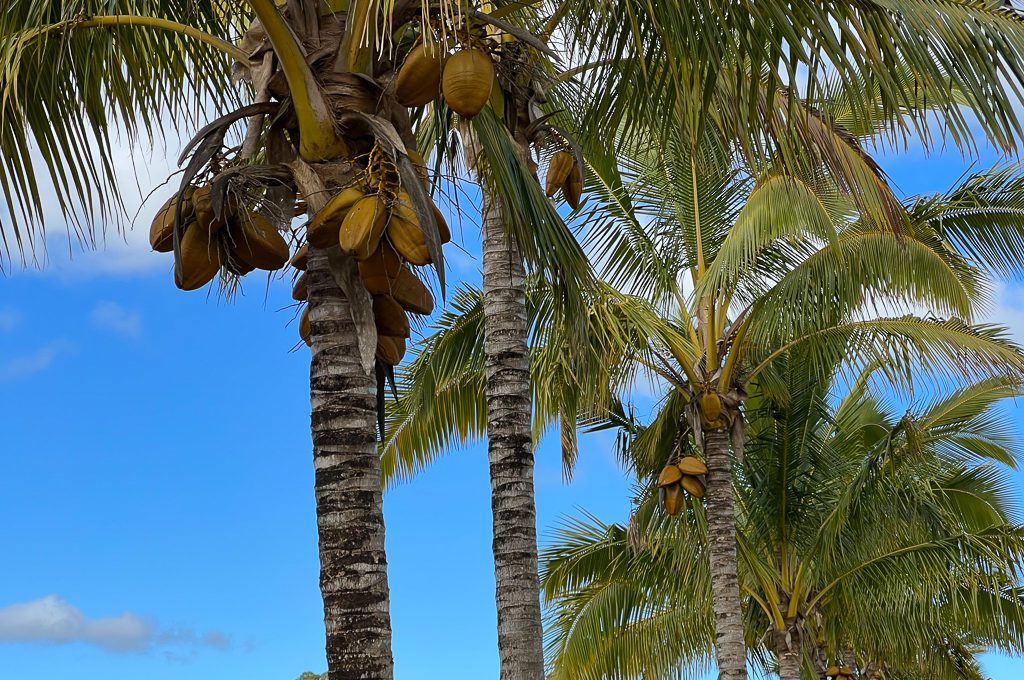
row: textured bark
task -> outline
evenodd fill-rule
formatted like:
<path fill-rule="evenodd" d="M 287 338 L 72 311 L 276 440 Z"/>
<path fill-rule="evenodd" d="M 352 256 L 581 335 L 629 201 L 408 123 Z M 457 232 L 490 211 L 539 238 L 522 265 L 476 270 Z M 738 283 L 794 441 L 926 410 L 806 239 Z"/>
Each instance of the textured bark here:
<path fill-rule="evenodd" d="M 321 570 L 320 583 L 324 604 L 329 680 L 393 680 L 390 615 L 380 465 L 376 442 L 376 381 L 361 365 L 355 330 L 347 301 L 332 276 L 325 251 L 311 248 L 308 266 L 308 289 L 311 308 L 312 354 L 310 373 L 311 425 L 314 452 L 315 486 Z"/>
<path fill-rule="evenodd" d="M 704 431 L 705 460 L 708 467 L 706 493 L 709 553 L 713 607 L 716 621 L 716 654 L 720 680 L 746 680 L 747 676 L 743 623 L 737 572 L 735 516 L 729 444 L 727 430 L 721 428 Z"/>
<path fill-rule="evenodd" d="M 793 634 L 788 644 L 785 638 L 785 631 L 775 631 L 775 644 L 778 657 L 780 680 L 801 680 L 801 670 L 802 650 L 800 644 L 799 636 Z"/>
<path fill-rule="evenodd" d="M 483 271 L 488 448 L 491 480 L 500 678 L 504 680 L 544 680 L 544 668 L 538 566 L 531 413 L 530 365 L 527 341 L 528 325 L 525 290 L 525 276 L 521 255 L 507 234 L 500 202 L 485 189 L 483 223 Z"/>

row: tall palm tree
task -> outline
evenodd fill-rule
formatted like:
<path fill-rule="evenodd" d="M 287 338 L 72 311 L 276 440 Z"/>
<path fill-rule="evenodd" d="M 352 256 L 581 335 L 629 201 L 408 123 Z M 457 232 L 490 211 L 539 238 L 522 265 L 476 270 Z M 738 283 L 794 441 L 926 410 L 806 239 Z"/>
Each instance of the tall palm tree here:
<path fill-rule="evenodd" d="M 1017 578 L 1024 555 L 1024 530 L 1012 516 L 1008 482 L 998 464 L 1015 464 L 1015 440 L 995 409 L 1001 400 L 1019 394 L 1019 386 L 995 377 L 943 395 L 906 413 L 890 411 L 864 376 L 836 403 L 818 376 L 806 374 L 794 359 L 787 374 L 792 399 L 783 405 L 753 394 L 748 405 L 750 439 L 737 479 L 739 566 L 746 640 L 760 666 L 786 680 L 823 676 L 826 666 L 853 664 L 861 678 L 884 669 L 890 678 L 913 672 L 935 678 L 972 678 L 974 651 L 993 646 L 1017 651 L 1024 642 L 1024 592 Z M 711 660 L 714 629 L 706 551 L 708 529 L 701 504 L 691 502 L 677 519 L 657 511 L 657 488 L 649 481 L 679 444 L 668 424 L 677 417 L 682 400 L 669 393 L 647 427 L 624 422 L 623 455 L 633 461 L 641 484 L 640 501 L 628 528 L 588 518 L 570 519 L 544 554 L 545 592 L 552 601 L 550 642 L 556 678 L 672 677 Z"/>
<path fill-rule="evenodd" d="M 331 197 L 356 181 L 372 154 L 397 174 L 419 217 L 441 293 L 445 284 L 438 225 L 409 153 L 417 148 L 410 112 L 397 102 L 394 81 L 397 67 L 427 28 L 465 16 L 437 8 L 406 1 L 390 3 L 326 0 L 116 0 L 112 2 L 16 0 L 0 11 L 0 145 L 4 157 L 0 180 L 12 220 L 3 225 L 4 256 L 30 251 L 42 234 L 45 207 L 37 177 L 46 172 L 56 189 L 59 207 L 80 239 L 91 243 L 98 223 L 119 218 L 120 205 L 110 147 L 112 129 L 122 129 L 133 143 L 148 144 L 167 127 L 190 134 L 199 126 L 195 112 L 208 106 L 218 117 L 186 145 L 183 190 L 187 184 L 211 184 L 216 212 L 236 199 L 269 219 L 298 246 L 304 232 L 290 228 L 292 214 L 318 215 Z M 321 570 L 330 678 L 392 678 L 393 668 L 379 460 L 376 443 L 382 366 L 375 363 L 377 340 L 370 297 L 356 272 L 356 262 L 337 248 L 310 247 L 306 272 L 309 309 L 311 415 Z M 577 250 L 552 251 L 550 244 L 573 243 L 564 224 L 539 190 L 521 184 L 528 172 L 500 135 L 484 133 L 501 129 L 495 115 L 480 116 L 481 138 L 498 140 L 484 149 L 497 175 L 520 182 L 505 201 L 517 206 L 512 225 L 532 224 L 518 243 L 528 260 L 569 280 L 584 270 Z M 237 269 L 229 261 L 220 276 L 228 292 L 238 283 Z M 249 123 L 241 144 L 226 143 L 236 122 Z M 175 215 L 174 250 L 179 253 L 184 226 Z M 575 261 L 577 272 L 558 269 Z M 495 183 L 496 196 L 510 186 Z"/>

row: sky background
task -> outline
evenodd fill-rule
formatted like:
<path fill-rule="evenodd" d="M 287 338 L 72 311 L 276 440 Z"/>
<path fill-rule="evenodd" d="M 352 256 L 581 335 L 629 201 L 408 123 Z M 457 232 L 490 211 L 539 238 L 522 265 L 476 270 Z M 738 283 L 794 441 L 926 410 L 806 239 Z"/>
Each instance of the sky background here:
<path fill-rule="evenodd" d="M 136 228 L 123 239 L 112 233 L 100 253 L 70 247 L 55 220 L 44 270 L 12 268 L 0 283 L 0 578 L 0 680 L 40 678 L 293 680 L 302 670 L 324 671 L 322 608 L 319 593 L 309 422 L 308 351 L 299 346 L 288 282 L 246 276 L 243 294 L 228 304 L 203 290 L 185 294 L 172 286 L 170 257 L 149 252 L 145 227 L 169 191 L 165 187 L 143 209 Z M 396 670 L 398 680 L 498 678 L 486 450 L 479 445 L 452 453 L 414 480 L 389 491 L 385 498 Z M 537 453 L 538 522 L 542 542 L 563 518 L 584 509 L 609 522 L 628 517 L 631 484 L 615 463 L 611 434 L 583 436 L 578 470 L 571 484 L 563 484 L 557 440 L 544 441 Z M 901 194 L 942 191 L 970 165 L 953 151 L 926 157 L 914 147 L 905 153 L 884 155 L 882 162 Z M 131 209 L 171 172 L 174 142 L 152 153 L 122 154 L 123 197 Z M 455 235 L 463 250 L 447 249 L 451 281 L 480 282 L 479 231 L 471 213 Z M 1011 327 L 1024 343 L 1024 288 L 1006 281 L 986 316 Z M 1014 680 L 1024 675 L 1024 661 L 988 654 L 984 667 L 995 680 Z M 1011 411 L 1019 430 L 1024 428 L 1024 410 Z M 1014 473 L 1017 489 L 1024 495 L 1024 475 Z M 981 167 L 995 159 L 983 152 Z"/>

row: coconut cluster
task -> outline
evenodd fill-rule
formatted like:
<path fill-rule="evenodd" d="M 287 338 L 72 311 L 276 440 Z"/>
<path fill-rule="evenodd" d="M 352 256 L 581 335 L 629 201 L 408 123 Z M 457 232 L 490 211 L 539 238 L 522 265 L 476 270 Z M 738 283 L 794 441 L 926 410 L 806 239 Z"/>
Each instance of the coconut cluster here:
<path fill-rule="evenodd" d="M 174 275 L 175 286 L 183 290 L 195 290 L 212 281 L 222 269 L 231 274 L 242 276 L 257 269 L 271 271 L 283 268 L 288 261 L 290 252 L 288 245 L 281 234 L 266 216 L 239 202 L 235 196 L 226 194 L 215 201 L 211 185 L 187 186 L 167 200 L 159 210 L 150 227 L 150 244 L 156 252 L 176 252 Z M 181 225 L 177 234 L 178 246 L 175 250 L 175 222 Z"/>
<path fill-rule="evenodd" d="M 667 513 L 674 516 L 682 510 L 686 493 L 698 499 L 703 498 L 705 494 L 707 467 L 701 459 L 691 456 L 685 456 L 665 466 L 659 474 L 658 483 L 661 505 Z"/>

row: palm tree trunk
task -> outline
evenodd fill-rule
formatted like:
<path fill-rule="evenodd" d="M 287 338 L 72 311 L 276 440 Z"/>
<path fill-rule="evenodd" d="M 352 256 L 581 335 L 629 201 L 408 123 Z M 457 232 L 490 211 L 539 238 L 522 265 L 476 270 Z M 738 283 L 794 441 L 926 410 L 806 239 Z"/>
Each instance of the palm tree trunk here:
<path fill-rule="evenodd" d="M 532 398 L 530 384 L 530 361 L 527 342 L 528 324 L 523 263 L 518 249 L 508 236 L 500 202 L 484 188 L 483 216 L 483 277 L 485 332 L 486 398 L 488 414 L 488 449 L 491 481 L 500 675 L 501 680 L 544 680 L 544 667 L 539 585 L 534 482 L 534 458 L 531 429 Z"/>
<path fill-rule="evenodd" d="M 802 664 L 802 652 L 799 636 L 793 636 L 788 644 L 785 638 L 785 631 L 775 631 L 775 642 L 778 658 L 780 680 L 801 680 Z"/>
<path fill-rule="evenodd" d="M 723 428 L 709 429 L 704 432 L 704 453 L 708 469 L 706 489 L 708 534 L 708 547 L 711 576 L 712 600 L 716 623 L 716 654 L 720 680 L 747 680 L 746 655 L 737 571 L 736 546 L 736 534 L 730 451 L 727 431 Z"/>
<path fill-rule="evenodd" d="M 356 334 L 347 301 L 331 274 L 325 251 L 311 248 L 308 263 L 308 296 L 311 307 L 312 353 L 310 370 L 311 424 L 314 454 L 316 509 L 319 535 L 320 583 L 324 605 L 329 680 L 393 680 L 387 565 L 385 554 L 380 464 L 376 440 L 376 382 L 360 363 Z"/>

